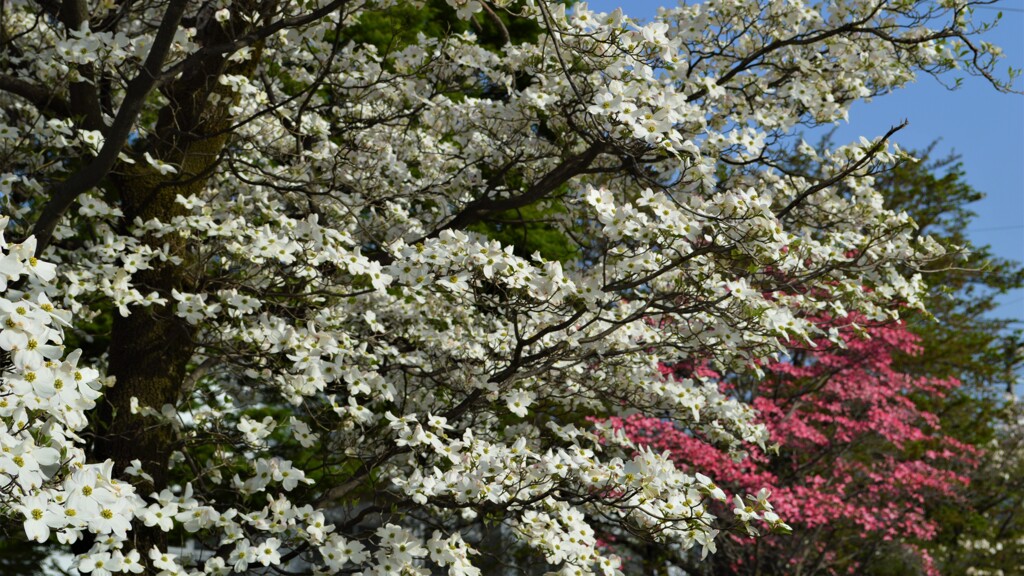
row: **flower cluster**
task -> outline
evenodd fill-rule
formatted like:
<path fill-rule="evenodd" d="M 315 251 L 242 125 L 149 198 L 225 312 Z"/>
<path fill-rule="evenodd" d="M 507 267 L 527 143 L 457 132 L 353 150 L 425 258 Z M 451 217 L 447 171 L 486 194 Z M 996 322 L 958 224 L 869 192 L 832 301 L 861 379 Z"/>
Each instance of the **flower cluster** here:
<path fill-rule="evenodd" d="M 809 354 L 795 342 L 792 356 L 765 365 L 766 377 L 754 387 L 741 381 L 722 383 L 723 388 L 749 390 L 761 419 L 768 427 L 773 449 L 751 447 L 751 456 L 740 463 L 702 441 L 698 436 L 660 419 L 636 416 L 616 422 L 630 438 L 668 452 L 676 463 L 716 472 L 715 479 L 728 489 L 744 492 L 770 488 L 775 511 L 760 514 L 769 527 L 777 527 L 780 514 L 805 535 L 820 531 L 824 540 L 805 542 L 790 538 L 770 538 L 756 552 L 742 539 L 732 541 L 722 563 L 734 567 L 770 563 L 796 569 L 784 562 L 809 550 L 818 564 L 834 570 L 858 564 L 833 557 L 872 542 L 926 542 L 934 538 L 939 525 L 925 511 L 937 502 L 961 502 L 968 473 L 978 465 L 979 450 L 942 433 L 937 414 L 914 402 L 923 398 L 936 400 L 960 384 L 956 380 L 920 377 L 894 370 L 893 355 L 918 353 L 917 339 L 903 324 L 873 326 L 855 313 L 844 319 L 816 319 L 821 324 L 837 324 L 844 347 L 829 349 L 823 340 L 812 357 L 796 360 L 797 354 Z M 749 520 L 758 518 L 757 512 L 737 496 L 735 514 Z M 912 548 L 924 565 L 932 563 L 926 549 Z M 678 372 L 690 372 L 680 365 Z"/>
<path fill-rule="evenodd" d="M 124 541 L 141 501 L 130 484 L 119 481 L 110 461 L 100 464 L 88 464 L 79 433 L 87 426 L 86 412 L 94 408 L 102 393 L 97 370 L 79 365 L 81 350 L 64 355 L 64 329 L 71 325 L 71 316 L 53 305 L 47 293 L 54 291 L 55 265 L 34 258 L 35 238 L 11 245 L 2 239 L 2 229 L 8 226 L 7 218 L 0 222 L 0 272 L 4 288 L 0 300 L 0 348 L 10 363 L 5 367 L 0 384 L 0 474 L 0 506 L 21 513 L 27 538 L 45 543 L 54 532 L 61 543 L 74 543 L 88 534 Z"/>

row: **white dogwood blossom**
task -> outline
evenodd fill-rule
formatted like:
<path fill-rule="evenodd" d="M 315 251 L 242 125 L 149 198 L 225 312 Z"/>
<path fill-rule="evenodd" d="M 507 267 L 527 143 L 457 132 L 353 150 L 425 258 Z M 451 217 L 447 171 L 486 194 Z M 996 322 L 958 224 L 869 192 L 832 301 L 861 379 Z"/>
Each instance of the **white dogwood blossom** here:
<path fill-rule="evenodd" d="M 30 540 L 75 546 L 78 570 L 89 573 L 215 574 L 276 569 L 322 574 L 487 574 L 501 566 L 566 574 L 619 574 L 633 570 L 622 550 L 652 542 L 676 554 L 710 555 L 719 533 L 787 529 L 766 496 L 726 495 L 703 470 L 677 468 L 666 455 L 630 441 L 609 419 L 639 413 L 659 417 L 742 458 L 744 445 L 768 439 L 752 408 L 696 369 L 703 365 L 748 372 L 793 342 L 825 337 L 809 318 L 850 308 L 879 319 L 902 305 L 919 306 L 923 279 L 905 272 L 941 255 L 939 244 L 918 235 L 909 216 L 884 209 L 873 175 L 906 158 L 886 135 L 827 150 L 803 150 L 809 167 L 803 172 L 776 163 L 800 126 L 843 121 L 851 103 L 958 66 L 991 79 L 995 48 L 971 43 L 970 2 L 786 1 L 715 0 L 663 9 L 651 23 L 544 0 L 481 0 L 432 3 L 444 25 L 382 31 L 380 22 L 421 10 L 423 2 L 319 1 L 16 2 L 6 3 L 3 26 L 12 46 L 0 55 L 0 186 L 9 241 L 0 241 L 0 347 L 12 361 L 0 384 L 0 512 L 19 517 Z M 667 377 L 665 365 L 694 366 L 689 377 Z M 202 553 L 180 555 L 169 543 L 187 541 Z"/>
<path fill-rule="evenodd" d="M 55 277 L 53 266 L 32 256 L 35 244 L 33 239 L 11 244 L 1 239 L 7 286 L 0 301 L 3 329 L 0 348 L 9 360 L 0 385 L 0 506 L 21 516 L 27 539 L 45 543 L 55 534 L 60 542 L 75 542 L 86 532 L 95 535 L 112 534 L 118 542 L 125 540 L 133 517 L 143 502 L 130 484 L 119 481 L 110 461 L 98 464 L 88 463 L 79 434 L 86 426 L 85 412 L 94 408 L 102 386 L 94 369 L 79 365 L 80 349 L 64 356 L 64 333 L 70 319 L 66 313 L 54 307 L 46 293 Z M 79 569 L 99 574 L 121 571 L 121 561 L 102 553 L 88 557 Z M 0 222 L 0 236 L 10 221 L 5 217 Z"/>

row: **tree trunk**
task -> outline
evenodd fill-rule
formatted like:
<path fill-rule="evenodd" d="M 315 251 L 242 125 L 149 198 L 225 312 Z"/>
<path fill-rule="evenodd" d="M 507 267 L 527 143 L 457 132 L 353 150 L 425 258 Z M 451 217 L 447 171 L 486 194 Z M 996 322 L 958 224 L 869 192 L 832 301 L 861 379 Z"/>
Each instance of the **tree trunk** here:
<path fill-rule="evenodd" d="M 96 461 L 113 460 L 117 474 L 137 459 L 153 477 L 152 483 L 137 481 L 138 492 L 144 496 L 167 487 L 169 481 L 169 459 L 179 440 L 172 424 L 131 413 L 132 397 L 140 405 L 159 410 L 166 404 L 177 406 L 195 347 L 196 328 L 174 314 L 175 303 L 171 291 L 193 292 L 201 289 L 202 270 L 196 269 L 187 237 L 174 233 L 157 237 L 148 234 L 142 240 L 155 248 L 168 246 L 170 254 L 181 262 L 151 260 L 152 269 L 136 272 L 131 280 L 143 295 L 155 291 L 169 302 L 164 306 L 132 307 L 128 317 L 115 316 L 111 337 L 109 373 L 117 379 L 101 408 L 92 458 Z M 145 145 L 154 157 L 175 167 L 178 173 L 164 175 L 141 160 L 133 164 L 120 163 L 110 176 L 111 185 L 118 191 L 125 224 L 154 218 L 166 224 L 187 212 L 175 199 L 203 192 L 231 133 L 232 119 L 228 111 L 237 96 L 217 81 L 223 73 L 252 73 L 261 52 L 257 46 L 248 62 L 228 67 L 223 53 L 195 62 L 164 92 L 170 102 L 160 110 L 156 130 Z M 166 549 L 166 533 L 136 523 L 133 532 L 136 547 L 144 556 L 153 545 Z M 225 37 L 219 29 L 207 41 L 225 41 Z M 210 104 L 212 94 L 219 96 L 215 104 Z"/>

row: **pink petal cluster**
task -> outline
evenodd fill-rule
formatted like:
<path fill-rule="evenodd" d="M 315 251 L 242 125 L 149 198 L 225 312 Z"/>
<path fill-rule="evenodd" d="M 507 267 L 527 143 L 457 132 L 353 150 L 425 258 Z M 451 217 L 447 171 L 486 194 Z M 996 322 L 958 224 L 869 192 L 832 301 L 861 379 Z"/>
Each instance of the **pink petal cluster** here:
<path fill-rule="evenodd" d="M 969 482 L 967 473 L 978 465 L 980 451 L 941 433 L 938 414 L 929 411 L 927 400 L 939 398 L 960 383 L 954 379 L 938 379 L 899 372 L 893 358 L 920 353 L 918 338 L 900 323 L 864 328 L 865 320 L 851 315 L 839 329 L 844 348 L 823 340 L 814 348 L 792 353 L 788 358 L 764 364 L 765 378 L 752 386 L 697 366 L 664 367 L 665 372 L 681 377 L 705 376 L 717 379 L 724 391 L 752 402 L 779 452 L 748 446 L 749 457 L 738 462 L 690 430 L 676 427 L 670 420 L 639 416 L 613 420 L 635 442 L 669 453 L 676 464 L 686 469 L 715 471 L 714 480 L 727 491 L 742 494 L 768 487 L 775 510 L 795 530 L 792 536 L 768 535 L 759 546 L 733 546 L 728 549 L 740 556 L 728 559 L 737 567 L 757 561 L 753 556 L 773 549 L 792 559 L 802 555 L 793 546 L 807 547 L 826 566 L 839 558 L 831 546 L 890 541 L 902 542 L 928 572 L 934 570 L 924 550 L 914 545 L 935 537 L 937 522 L 926 514 L 931 503 L 944 499 L 958 499 Z M 834 325 L 832 320 L 823 319 L 818 323 Z M 846 564 L 843 571 L 857 568 Z"/>

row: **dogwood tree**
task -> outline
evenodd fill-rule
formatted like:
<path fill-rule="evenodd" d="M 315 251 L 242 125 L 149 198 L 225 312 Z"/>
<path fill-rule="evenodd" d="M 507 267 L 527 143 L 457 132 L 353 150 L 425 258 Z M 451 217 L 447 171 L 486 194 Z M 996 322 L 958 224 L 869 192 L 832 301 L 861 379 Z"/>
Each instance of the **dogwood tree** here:
<path fill-rule="evenodd" d="M 792 340 L 840 339 L 805 319 L 855 309 L 873 319 L 890 314 L 889 299 L 919 305 L 922 278 L 904 272 L 941 255 L 940 245 L 915 233 L 911 218 L 884 208 L 873 175 L 903 158 L 885 134 L 821 153 L 799 147 L 817 169 L 805 175 L 774 166 L 794 127 L 844 120 L 850 103 L 956 67 L 991 79 L 998 49 L 973 40 L 972 1 L 710 2 L 663 10 L 651 24 L 545 1 L 450 0 L 446 26 L 385 35 L 365 28 L 420 3 L 329 0 L 115 2 L 83 0 L 38 0 L 3 4 L 0 85 L 0 191 L 6 204 L 1 345 L 12 361 L 2 383 L 2 507 L 34 541 L 71 546 L 81 572 L 186 574 L 267 571 L 476 574 L 514 568 L 576 574 L 621 572 L 621 561 L 598 545 L 594 531 L 707 555 L 721 530 L 786 529 L 783 518 L 763 523 L 745 510 L 767 510 L 765 494 L 725 494 L 706 478 L 588 418 L 644 413 L 671 419 L 739 458 L 741 447 L 768 438 L 751 409 L 702 379 L 666 379 L 658 366 L 688 361 L 747 371 Z M 538 228 L 567 240 L 562 259 L 496 240 Z M 707 502 L 739 497 L 745 512 L 716 519 Z M 203 552 L 180 558 L 169 547 L 188 538 Z M 472 30 L 487 28 L 499 39 L 483 43 Z"/>
<path fill-rule="evenodd" d="M 936 402 L 960 384 L 957 380 L 919 377 L 897 371 L 896 354 L 920 354 L 919 339 L 900 324 L 872 327 L 853 314 L 838 324 L 844 341 L 841 349 L 819 341 L 819 353 L 798 348 L 785 361 L 766 364 L 766 377 L 755 384 L 716 376 L 724 387 L 751 398 L 772 437 L 768 451 L 751 446 L 751 457 L 738 463 L 693 435 L 659 419 L 640 415 L 615 420 L 631 438 L 660 450 L 668 450 L 678 465 L 715 471 L 714 480 L 726 491 L 754 492 L 766 487 L 773 496 L 773 511 L 761 513 L 787 518 L 794 526 L 792 535 L 766 537 L 755 547 L 752 534 L 735 535 L 721 543 L 721 552 L 705 566 L 707 574 L 804 573 L 874 573 L 872 565 L 902 565 L 901 570 L 924 574 L 939 574 L 931 557 L 922 546 L 936 539 L 940 524 L 929 512 L 940 505 L 967 507 L 966 489 L 983 451 L 942 432 L 939 414 L 914 404 L 921 397 Z M 740 512 L 746 506 L 744 500 L 725 503 Z M 908 559 L 898 560 L 889 548 L 896 548 Z M 834 325 L 836 319 L 820 320 Z"/>

